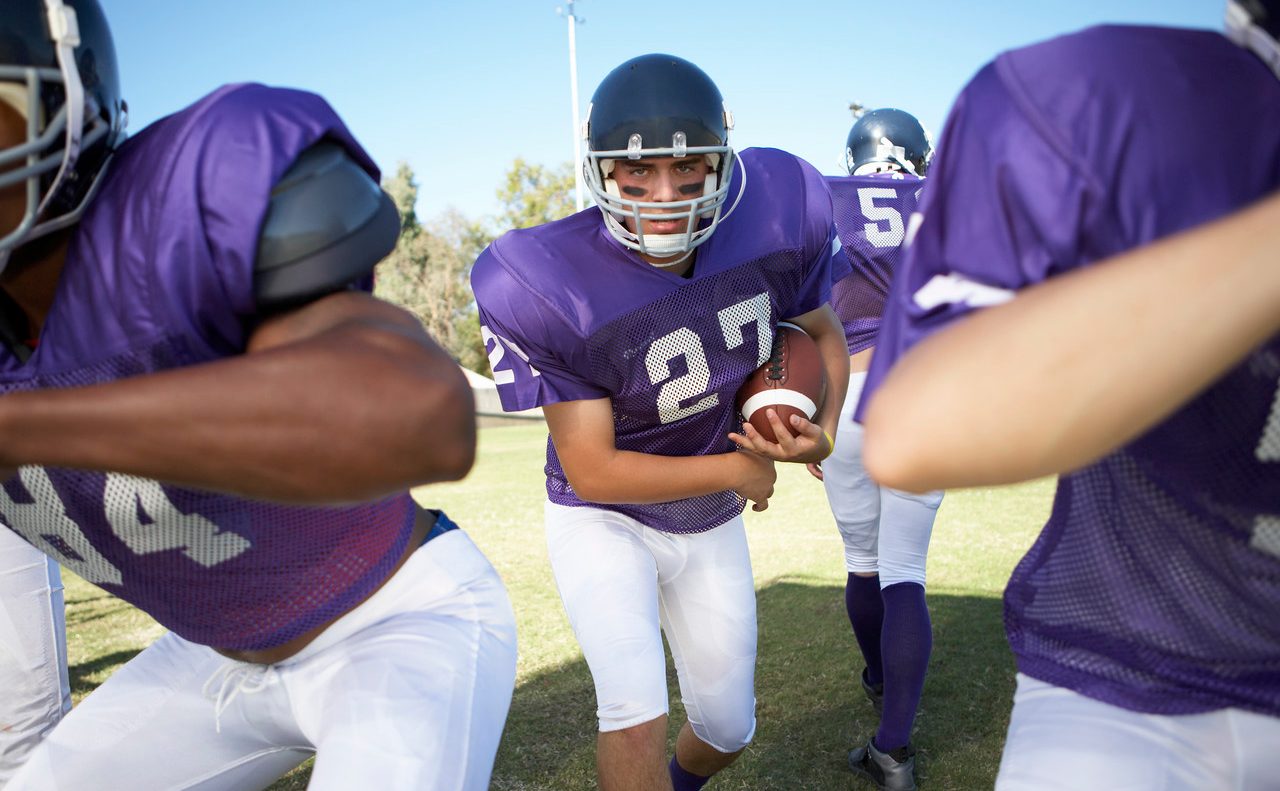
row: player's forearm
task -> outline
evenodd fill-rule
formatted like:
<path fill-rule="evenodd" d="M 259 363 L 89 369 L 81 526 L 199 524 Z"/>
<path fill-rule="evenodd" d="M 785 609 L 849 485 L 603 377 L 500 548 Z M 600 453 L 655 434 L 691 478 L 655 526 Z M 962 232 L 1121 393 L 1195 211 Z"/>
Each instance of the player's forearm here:
<path fill-rule="evenodd" d="M 850 369 L 850 359 L 844 334 L 842 329 L 838 332 L 832 333 L 816 338 L 823 361 L 826 377 L 826 391 L 823 403 L 813 421 L 822 427 L 833 440 L 839 428 L 839 415 L 847 393 Z"/>
<path fill-rule="evenodd" d="M 824 307 L 792 321 L 800 325 L 814 341 L 819 350 L 826 378 L 826 393 L 822 404 L 812 421 L 834 438 L 837 432 L 839 416 L 848 387 L 850 360 L 846 338 L 841 324 L 829 307 Z"/>
<path fill-rule="evenodd" d="M 897 364 L 868 407 L 864 456 L 869 472 L 884 485 L 911 490 L 1003 483 L 1079 468 L 1130 441 L 1172 413 L 1280 329 L 1280 272 L 1275 257 L 1280 245 L 1280 196 L 1230 218 L 1029 289 L 1011 303 L 979 313 L 921 343 Z"/>
<path fill-rule="evenodd" d="M 211 363 L 82 388 L 14 393 L 0 400 L 0 465 L 36 464 L 110 470 L 258 498 L 317 503 L 370 499 L 420 483 L 459 478 L 471 466 L 475 438 L 471 396 L 464 378 L 447 357 L 407 336 L 347 324 L 295 343 Z"/>
<path fill-rule="evenodd" d="M 627 451 L 615 450 L 579 466 L 566 468 L 566 474 L 576 494 L 584 500 L 605 504 L 643 504 L 673 501 L 729 490 L 738 485 L 742 478 L 740 452 L 687 457 L 671 457 Z"/>

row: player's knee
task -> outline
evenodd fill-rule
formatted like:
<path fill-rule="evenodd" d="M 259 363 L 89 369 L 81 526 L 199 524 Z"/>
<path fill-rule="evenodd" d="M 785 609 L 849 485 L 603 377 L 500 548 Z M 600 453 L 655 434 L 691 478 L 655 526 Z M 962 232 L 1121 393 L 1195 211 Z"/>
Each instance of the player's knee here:
<path fill-rule="evenodd" d="M 857 519 L 853 519 L 846 516 L 837 516 L 837 525 L 844 545 L 847 558 L 862 557 L 870 557 L 874 559 L 877 551 L 879 526 L 879 516 L 877 512 Z"/>
<path fill-rule="evenodd" d="M 842 538 L 847 571 L 857 573 L 873 573 L 877 572 L 878 552 L 878 517 L 859 522 L 837 521 Z"/>
<path fill-rule="evenodd" d="M 722 753 L 735 753 L 746 747 L 753 738 L 756 725 L 753 699 L 751 706 L 745 710 L 733 710 L 725 709 L 708 712 L 704 710 L 698 719 L 690 718 L 690 724 L 695 735 L 710 747 Z"/>
<path fill-rule="evenodd" d="M 868 551 L 858 548 L 851 548 L 846 545 L 845 554 L 846 570 L 851 573 L 857 574 L 861 576 L 875 576 L 878 572 L 878 559 L 877 554 L 874 550 Z"/>
<path fill-rule="evenodd" d="M 918 493 L 909 492 L 895 489 L 885 488 L 881 492 L 883 497 L 897 498 L 901 500 L 910 502 L 934 510 L 938 509 L 942 501 L 944 493 L 942 490 L 935 490 Z"/>
<path fill-rule="evenodd" d="M 880 586 L 882 590 L 892 585 L 903 583 L 913 583 L 925 588 L 925 565 L 922 558 L 920 563 L 892 562 L 887 559 L 882 559 L 879 569 Z"/>
<path fill-rule="evenodd" d="M 644 700 L 639 698 L 623 701 L 600 703 L 597 710 L 599 731 L 605 733 L 628 730 L 663 717 L 668 713 L 665 697 L 660 701 Z"/>

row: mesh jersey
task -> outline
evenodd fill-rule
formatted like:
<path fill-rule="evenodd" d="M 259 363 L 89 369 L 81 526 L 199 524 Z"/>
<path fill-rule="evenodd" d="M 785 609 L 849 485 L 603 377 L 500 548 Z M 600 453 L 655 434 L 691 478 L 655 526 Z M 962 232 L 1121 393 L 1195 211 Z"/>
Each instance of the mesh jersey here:
<path fill-rule="evenodd" d="M 1280 137 L 1259 131 L 1280 129 L 1280 83 L 1260 61 L 1213 32 L 1133 27 L 1100 27 L 1002 55 L 980 72 L 959 97 L 944 132 L 921 206 L 924 219 L 894 283 L 870 377 L 873 388 L 904 349 L 987 301 L 994 289 L 1010 292 L 1226 214 L 1280 187 Z M 1012 575 L 1005 594 L 1005 627 L 1023 673 L 1132 710 L 1174 715 L 1235 706 L 1280 716 L 1280 340 L 1277 336 L 1148 434 L 1088 468 L 1061 477 L 1050 521 Z"/>
<path fill-rule="evenodd" d="M 850 356 L 874 346 L 891 280 L 900 259 L 907 221 L 913 214 L 925 181 L 912 175 L 899 178 L 880 175 L 827 177 L 827 183 L 831 192 L 835 223 L 843 251 L 852 267 L 852 273 L 834 286 L 832 292 L 832 307 L 844 326 Z"/>
<path fill-rule="evenodd" d="M 376 179 L 377 170 L 324 101 L 312 94 L 244 85 L 225 87 L 179 113 L 156 122 L 123 146 L 71 242 L 57 294 L 37 348 L 26 364 L 0 349 L 0 391 L 86 386 L 218 359 L 242 351 L 254 312 L 252 277 L 259 230 L 273 185 L 301 151 L 323 137 L 339 141 Z M 297 507 L 264 503 L 117 474 L 27 466 L 0 488 L 0 514 L 5 524 L 76 573 L 142 609 L 172 631 L 194 642 L 235 649 L 261 649 L 283 643 L 337 616 L 368 594 L 387 576 L 408 541 L 415 510 L 408 495 L 344 508 Z"/>
<path fill-rule="evenodd" d="M 830 197 L 820 177 L 809 164 L 781 151 L 753 148 L 742 153 L 735 180 L 746 170 L 748 187 L 738 206 L 699 249 L 690 279 L 647 265 L 608 234 L 595 208 L 537 228 L 508 232 L 481 254 L 471 276 L 503 409 L 513 411 L 564 401 L 611 398 L 617 448 L 657 455 L 688 456 L 729 452 L 734 446 L 725 435 L 737 426 L 733 400 L 738 388 L 769 354 L 773 328 L 779 318 L 799 316 L 828 302 L 832 282 L 848 271 L 833 263 Z M 597 506 L 619 511 L 661 531 L 690 533 L 711 529 L 741 512 L 744 502 L 733 490 L 660 504 Z M 568 483 L 552 443 L 548 441 L 546 470 L 548 499 L 565 506 L 583 505 Z M 729 191 L 731 202 L 738 189 L 736 180 Z"/>

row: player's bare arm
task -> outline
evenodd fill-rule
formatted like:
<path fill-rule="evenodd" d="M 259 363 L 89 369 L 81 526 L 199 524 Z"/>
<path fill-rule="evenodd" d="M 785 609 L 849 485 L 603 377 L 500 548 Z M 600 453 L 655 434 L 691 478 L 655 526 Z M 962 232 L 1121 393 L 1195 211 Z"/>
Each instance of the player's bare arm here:
<path fill-rule="evenodd" d="M 685 457 L 659 455 L 620 450 L 615 447 L 613 416 L 610 398 L 549 404 L 543 408 L 551 436 L 566 474 L 575 492 L 584 500 L 601 503 L 658 503 L 732 490 L 757 504 L 762 511 L 772 493 L 776 474 L 771 460 L 749 453 L 737 452 Z"/>
<path fill-rule="evenodd" d="M 744 448 L 778 461 L 812 464 L 820 461 L 831 453 L 832 446 L 828 444 L 828 436 L 833 443 L 837 432 L 840 410 L 848 386 L 849 358 L 842 326 L 829 304 L 786 321 L 800 326 L 817 344 L 822 361 L 826 379 L 826 396 L 812 421 L 793 415 L 788 426 L 770 409 L 766 411 L 779 442 L 769 442 L 748 423 L 744 423 L 742 432 L 729 434 L 730 438 Z"/>
<path fill-rule="evenodd" d="M 865 457 L 869 472 L 884 485 L 910 490 L 1005 483 L 1079 468 L 1135 438 L 1173 412 L 1280 329 L 1280 268 L 1275 266 L 1275 250 L 1280 248 L 1280 195 L 1236 215 L 1025 290 L 1007 304 L 977 313 L 916 346 L 898 363 L 868 406 Z M 937 393 L 947 393 L 945 410 L 939 408 Z"/>
<path fill-rule="evenodd" d="M 179 484 L 272 500 L 316 503 L 366 500 L 419 484 L 462 477 L 472 464 L 475 437 L 472 398 L 462 373 L 408 313 L 366 295 L 344 291 L 267 321 L 252 335 L 245 355 L 90 387 L 14 393 L 0 399 L 0 464 L 10 467 L 33 464 L 117 471 Z M 337 414 L 350 430 L 325 432 L 315 426 L 331 425 Z"/>

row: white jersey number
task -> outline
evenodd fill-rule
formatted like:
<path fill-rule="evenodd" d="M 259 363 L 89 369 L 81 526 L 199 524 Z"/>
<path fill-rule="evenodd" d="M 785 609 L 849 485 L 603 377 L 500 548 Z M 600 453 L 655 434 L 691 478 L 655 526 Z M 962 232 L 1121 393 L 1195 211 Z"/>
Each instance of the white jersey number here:
<path fill-rule="evenodd" d="M 499 370 L 499 366 L 505 355 L 506 348 L 510 348 L 516 356 L 525 362 L 532 376 L 539 376 L 540 372 L 533 366 L 528 357 L 515 343 L 492 332 L 487 325 L 480 325 L 482 340 L 488 350 L 489 342 L 493 343 L 492 349 L 487 351 L 490 368 L 494 375 L 494 380 L 497 385 L 512 384 L 515 380 L 515 372 L 511 369 Z"/>
<path fill-rule="evenodd" d="M 184 514 L 173 505 L 157 481 L 108 472 L 104 496 L 104 513 L 114 532 L 134 553 L 143 554 L 180 548 L 185 556 L 207 568 L 234 558 L 250 548 L 250 542 L 239 534 L 220 530 L 213 522 L 198 514 Z M 24 466 L 19 469 L 19 478 L 32 499 L 30 503 L 18 503 L 0 488 L 0 513 L 6 524 L 27 538 L 37 547 L 86 580 L 96 584 L 122 584 L 122 573 L 89 542 L 76 523 L 67 516 L 64 503 L 45 470 L 38 466 Z"/>
<path fill-rule="evenodd" d="M 864 224 L 865 237 L 877 248 L 895 248 L 901 245 L 905 237 L 905 229 L 901 213 L 896 208 L 889 206 L 879 206 L 875 204 L 876 199 L 893 200 L 899 195 L 894 189 L 879 187 L 865 187 L 857 190 L 861 210 L 865 218 L 872 221 Z M 888 229 L 881 227 L 880 222 L 888 222 Z"/>
<path fill-rule="evenodd" d="M 114 533 L 135 553 L 140 555 L 179 548 L 186 557 L 207 569 L 237 556 L 250 548 L 250 542 L 238 533 L 220 530 L 213 522 L 197 513 L 184 514 L 173 505 L 158 481 L 108 472 L 104 497 L 106 515 Z M 150 520 L 144 524 L 139 518 L 140 510 Z"/>
<path fill-rule="evenodd" d="M 1263 428 L 1260 440 L 1255 450 L 1255 457 L 1260 461 L 1266 463 L 1280 462 L 1280 386 L 1278 386 L 1267 421 Z M 1262 515 L 1255 518 L 1250 547 L 1280 558 L 1280 515 Z"/>
<path fill-rule="evenodd" d="M 719 402 L 718 394 L 711 393 L 687 406 L 680 405 L 708 392 L 710 371 L 705 348 L 701 338 L 691 328 L 683 327 L 654 340 L 646 351 L 645 364 L 652 385 L 661 385 L 657 398 L 657 406 L 660 420 L 664 425 L 715 407 Z M 744 327 L 755 323 L 757 338 L 757 366 L 767 360 L 773 339 L 769 328 L 770 304 L 767 293 L 762 293 L 717 312 L 722 341 L 726 350 L 733 350 L 745 343 Z M 672 379 L 672 361 L 684 357 L 686 373 Z"/>

